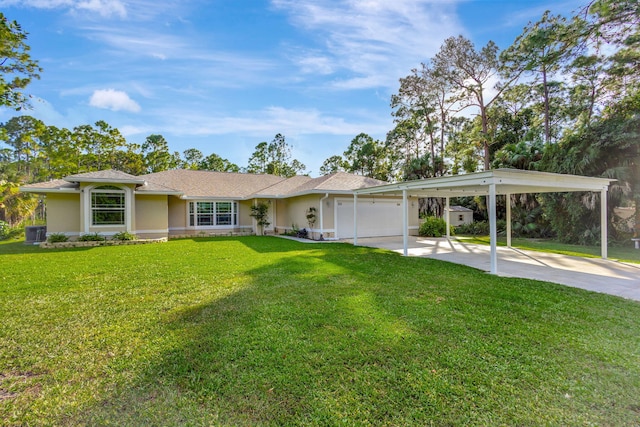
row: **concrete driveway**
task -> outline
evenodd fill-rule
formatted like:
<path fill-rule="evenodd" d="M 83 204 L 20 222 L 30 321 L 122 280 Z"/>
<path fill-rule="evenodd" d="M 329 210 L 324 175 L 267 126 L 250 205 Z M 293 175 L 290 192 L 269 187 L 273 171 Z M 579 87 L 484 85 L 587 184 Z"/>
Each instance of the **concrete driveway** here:
<path fill-rule="evenodd" d="M 498 275 L 502 276 L 535 279 L 619 296 L 640 301 L 640 264 L 633 264 L 597 258 L 586 258 L 524 250 L 514 248 L 498 247 Z M 449 241 L 444 238 L 426 238 L 409 236 L 408 255 L 432 258 L 470 266 L 488 272 L 490 268 L 490 246 L 471 244 L 453 240 Z M 402 237 L 384 237 L 380 238 L 358 238 L 358 245 L 385 249 L 403 253 Z"/>

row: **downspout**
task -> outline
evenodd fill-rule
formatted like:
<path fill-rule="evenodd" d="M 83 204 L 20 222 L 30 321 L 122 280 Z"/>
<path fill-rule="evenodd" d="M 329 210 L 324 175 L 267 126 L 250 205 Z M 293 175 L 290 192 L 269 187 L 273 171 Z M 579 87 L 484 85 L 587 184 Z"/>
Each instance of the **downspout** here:
<path fill-rule="evenodd" d="M 324 240 L 323 233 L 323 208 L 324 200 L 325 200 L 329 197 L 329 193 L 325 193 L 325 196 L 320 199 L 320 206 L 319 210 L 320 218 L 320 240 Z"/>
<path fill-rule="evenodd" d="M 256 218 L 252 216 L 252 226 L 254 233 L 256 236 L 259 235 L 258 232 L 257 220 Z M 253 200 L 253 207 L 257 206 L 257 200 L 255 197 Z"/>

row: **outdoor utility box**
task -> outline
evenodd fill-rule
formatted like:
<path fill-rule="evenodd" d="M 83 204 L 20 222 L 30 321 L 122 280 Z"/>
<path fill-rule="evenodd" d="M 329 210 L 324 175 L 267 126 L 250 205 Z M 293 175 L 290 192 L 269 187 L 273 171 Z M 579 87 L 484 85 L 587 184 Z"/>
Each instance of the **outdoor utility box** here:
<path fill-rule="evenodd" d="M 25 229 L 25 244 L 32 244 L 45 241 L 46 239 L 46 226 L 26 226 Z"/>

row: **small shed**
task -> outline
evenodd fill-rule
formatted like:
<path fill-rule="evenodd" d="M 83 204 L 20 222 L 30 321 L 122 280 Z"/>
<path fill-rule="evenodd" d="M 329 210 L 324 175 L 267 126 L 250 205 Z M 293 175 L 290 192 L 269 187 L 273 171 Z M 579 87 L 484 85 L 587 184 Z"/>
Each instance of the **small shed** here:
<path fill-rule="evenodd" d="M 450 206 L 448 211 L 449 217 L 449 224 L 456 227 L 461 225 L 473 223 L 473 210 L 465 207 L 454 205 L 455 206 Z M 447 210 L 445 207 L 445 215 Z"/>

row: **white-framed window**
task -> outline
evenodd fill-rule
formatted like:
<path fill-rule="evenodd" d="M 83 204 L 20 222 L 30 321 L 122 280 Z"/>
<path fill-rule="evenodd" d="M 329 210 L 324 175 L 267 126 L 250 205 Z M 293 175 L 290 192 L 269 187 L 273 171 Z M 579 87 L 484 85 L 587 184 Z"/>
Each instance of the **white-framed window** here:
<path fill-rule="evenodd" d="M 92 189 L 90 194 L 91 204 L 91 226 L 125 225 L 126 202 L 125 191 L 115 186 L 101 186 Z"/>
<path fill-rule="evenodd" d="M 189 203 L 189 227 L 196 227 L 234 226 L 238 226 L 238 203 L 230 201 L 193 201 Z"/>

